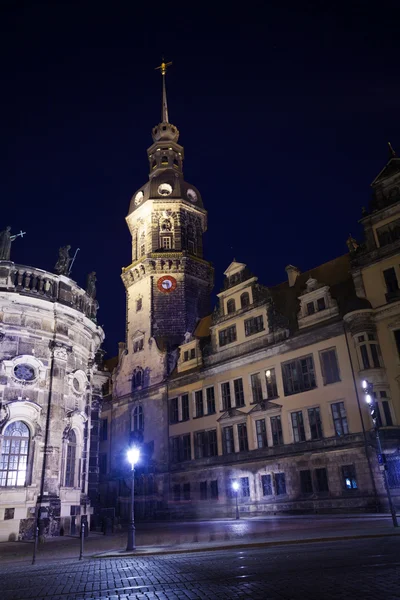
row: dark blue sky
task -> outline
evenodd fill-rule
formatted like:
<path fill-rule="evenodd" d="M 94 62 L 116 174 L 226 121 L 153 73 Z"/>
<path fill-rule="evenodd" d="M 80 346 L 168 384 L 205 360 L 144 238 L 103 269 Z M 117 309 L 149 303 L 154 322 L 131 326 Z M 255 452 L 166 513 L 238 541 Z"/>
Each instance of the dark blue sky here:
<path fill-rule="evenodd" d="M 162 55 L 174 62 L 167 79 L 170 120 L 179 127 L 186 154 L 185 179 L 200 188 L 210 219 L 205 244 L 206 257 L 215 264 L 217 292 L 225 269 L 233 257 L 248 264 L 263 283 L 273 285 L 286 279 L 284 268 L 289 262 L 305 270 L 346 252 L 346 235 L 360 236 L 358 220 L 370 197 L 369 184 L 387 161 L 387 140 L 400 151 L 399 95 L 399 12 L 396 2 L 345 2 L 342 9 L 322 2 L 271 1 L 234 4 L 219 3 L 147 3 L 138 11 L 136 2 L 3 1 L 0 10 L 1 101 L 0 122 L 1 133 L 0 228 L 25 229 L 29 235 L 13 244 L 13 261 L 53 270 L 60 244 L 81 248 L 72 276 L 82 285 L 88 270 L 98 271 L 99 322 L 105 326 L 108 356 L 115 354 L 117 341 L 124 339 L 125 309 L 124 290 L 120 277 L 121 268 L 131 263 L 130 237 L 125 218 L 132 194 L 148 179 L 146 149 L 151 143 L 151 128 L 159 122 L 161 105 L 161 77 L 154 70 Z"/>

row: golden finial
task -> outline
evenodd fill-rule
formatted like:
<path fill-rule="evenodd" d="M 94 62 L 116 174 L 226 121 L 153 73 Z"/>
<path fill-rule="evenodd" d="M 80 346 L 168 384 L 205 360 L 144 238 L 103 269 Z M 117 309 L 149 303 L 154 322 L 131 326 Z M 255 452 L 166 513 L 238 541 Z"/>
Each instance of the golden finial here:
<path fill-rule="evenodd" d="M 164 60 L 163 58 L 161 63 L 157 68 L 156 66 L 155 70 L 161 70 L 162 77 L 163 76 L 165 76 L 166 72 L 168 67 L 172 65 L 172 62 L 165 63 Z"/>

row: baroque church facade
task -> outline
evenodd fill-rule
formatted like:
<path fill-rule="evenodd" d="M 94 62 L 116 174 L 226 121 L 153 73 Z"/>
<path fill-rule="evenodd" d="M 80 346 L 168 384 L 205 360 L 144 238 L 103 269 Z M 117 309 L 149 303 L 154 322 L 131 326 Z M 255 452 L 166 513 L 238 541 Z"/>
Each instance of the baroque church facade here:
<path fill-rule="evenodd" d="M 104 334 L 96 321 L 97 304 L 93 284 L 86 291 L 78 286 L 68 275 L 68 247 L 62 249 L 66 257 L 57 263 L 60 267 L 57 274 L 33 267 L 16 264 L 10 260 L 11 241 L 8 229 L 1 233 L 0 254 L 0 541 L 32 538 L 36 532 L 41 536 L 50 536 L 77 532 L 83 520 L 89 527 L 91 515 L 98 501 L 98 466 L 99 420 L 102 386 L 106 379 L 97 363 Z"/>
<path fill-rule="evenodd" d="M 135 471 L 135 510 L 138 518 L 232 517 L 236 500 L 231 483 L 239 482 L 238 503 L 243 514 L 348 510 L 375 510 L 387 508 L 382 468 L 386 470 L 394 502 L 400 492 L 399 454 L 400 440 L 400 257 L 400 160 L 394 155 L 372 184 L 373 198 L 362 218 L 366 241 L 361 244 L 348 239 L 349 253 L 303 273 L 293 265 L 286 266 L 287 282 L 273 287 L 265 287 L 244 263 L 233 261 L 226 270 L 223 290 L 217 294 L 218 306 L 211 315 L 209 305 L 214 271 L 202 254 L 202 237 L 208 222 L 200 191 L 183 179 L 183 148 L 178 142 L 179 130 L 168 121 L 164 64 L 162 122 L 152 130 L 153 143 L 148 150 L 149 181 L 133 195 L 126 220 L 132 237 L 132 263 L 121 272 L 127 295 L 126 337 L 117 360 L 108 362 L 113 377 L 109 395 L 103 400 L 100 451 L 100 499 L 103 506 L 113 508 L 120 517 L 127 519 L 130 493 L 130 474 L 125 452 L 132 442 L 141 447 L 141 459 Z M 364 378 L 373 384 L 378 410 L 378 422 L 387 464 L 378 465 L 373 424 L 361 385 Z"/>

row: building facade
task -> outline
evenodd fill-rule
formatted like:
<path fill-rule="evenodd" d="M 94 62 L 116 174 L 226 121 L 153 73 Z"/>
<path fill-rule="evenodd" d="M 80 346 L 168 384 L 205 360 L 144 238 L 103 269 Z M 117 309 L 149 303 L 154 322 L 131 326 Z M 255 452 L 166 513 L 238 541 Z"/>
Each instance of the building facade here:
<path fill-rule="evenodd" d="M 163 77 L 163 122 L 153 129 L 153 144 L 149 149 L 150 179 L 132 198 L 127 221 L 132 237 L 132 264 L 121 275 L 127 291 L 127 335 L 114 370 L 112 392 L 103 406 L 100 497 L 104 506 L 113 506 L 121 517 L 127 516 L 130 488 L 125 452 L 132 441 L 142 447 L 142 459 L 136 470 L 137 517 L 232 517 L 236 499 L 232 487 L 233 480 L 239 483 L 238 499 L 241 513 L 249 514 L 302 511 L 377 510 L 387 506 L 380 464 L 377 460 L 373 425 L 361 384 L 366 377 L 374 386 L 390 484 L 395 499 L 400 482 L 397 472 L 400 437 L 399 359 L 400 341 L 400 233 L 400 161 L 394 156 L 373 183 L 373 201 L 361 220 L 365 231 L 365 244 L 348 238 L 350 253 L 303 273 L 293 265 L 286 266 L 287 282 L 273 287 L 263 286 L 245 264 L 234 261 L 228 266 L 216 309 L 211 315 L 207 310 L 212 284 L 212 267 L 202 257 L 202 235 L 206 228 L 206 214 L 199 191 L 184 181 L 182 171 L 183 149 L 178 143 L 178 129 L 169 123 Z"/>
<path fill-rule="evenodd" d="M 101 388 L 105 378 L 96 365 L 95 358 L 105 335 L 96 322 L 97 302 L 68 277 L 17 264 L 7 260 L 0 260 L 0 541 L 31 538 L 37 522 L 41 536 L 74 533 L 84 514 L 89 523 L 93 504 L 97 502 L 98 486 L 98 448 L 92 446 L 92 414 L 98 415 L 101 398 Z"/>

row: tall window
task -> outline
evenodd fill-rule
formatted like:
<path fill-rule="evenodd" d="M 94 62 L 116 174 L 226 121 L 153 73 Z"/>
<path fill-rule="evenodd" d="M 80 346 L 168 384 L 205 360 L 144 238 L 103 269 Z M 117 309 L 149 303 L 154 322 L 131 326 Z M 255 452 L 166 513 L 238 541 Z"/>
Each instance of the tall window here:
<path fill-rule="evenodd" d="M 5 428 L 3 435 L 3 440 L 2 453 L 0 459 L 0 486 L 5 487 L 24 486 L 26 483 L 27 463 L 30 437 L 27 425 L 21 421 L 14 421 Z"/>
<path fill-rule="evenodd" d="M 266 424 L 265 419 L 261 419 L 256 421 L 257 448 L 262 448 L 267 446 L 267 441 Z"/>
<path fill-rule="evenodd" d="M 162 245 L 163 249 L 171 249 L 172 245 L 171 236 L 162 236 Z"/>
<path fill-rule="evenodd" d="M 143 410 L 142 406 L 139 405 L 134 408 L 133 413 L 133 424 L 132 422 L 133 427 L 133 431 L 143 431 L 144 429 L 144 423 Z"/>
<path fill-rule="evenodd" d="M 266 379 L 267 397 L 269 399 L 278 398 L 275 370 L 276 369 L 272 368 L 266 370 L 265 375 Z"/>
<path fill-rule="evenodd" d="M 170 401 L 169 411 L 170 421 L 171 424 L 176 423 L 179 421 L 178 402 L 178 398 L 171 398 Z"/>
<path fill-rule="evenodd" d="M 319 406 L 314 408 L 308 408 L 308 416 L 310 428 L 311 435 L 311 439 L 314 440 L 319 439 L 323 437 L 322 430 L 322 426 Z"/>
<path fill-rule="evenodd" d="M 200 484 L 200 499 L 202 500 L 206 500 L 207 498 L 207 481 L 201 481 Z"/>
<path fill-rule="evenodd" d="M 235 403 L 236 407 L 241 407 L 245 406 L 243 383 L 242 379 L 241 378 L 239 379 L 235 379 L 233 383 L 234 383 L 234 387 Z"/>
<path fill-rule="evenodd" d="M 304 424 L 302 411 L 291 412 L 292 427 L 293 431 L 294 442 L 302 442 L 306 440 L 305 433 Z"/>
<path fill-rule="evenodd" d="M 390 408 L 389 401 L 386 390 L 381 390 L 377 395 L 378 405 L 379 409 L 382 409 L 384 421 L 381 414 L 381 421 L 383 425 L 389 426 L 393 426 L 393 421 Z"/>
<path fill-rule="evenodd" d="M 326 468 L 317 468 L 319 469 L 315 469 L 315 475 L 317 490 L 319 492 L 328 492 L 329 490 L 327 472 Z"/>
<path fill-rule="evenodd" d="M 202 390 L 200 390 L 195 392 L 195 399 L 196 417 L 202 417 L 204 413 L 203 402 L 203 395 Z"/>
<path fill-rule="evenodd" d="M 281 418 L 278 414 L 278 416 L 274 416 L 270 418 L 273 445 L 275 446 L 282 445 L 283 443 L 283 434 L 282 429 Z"/>
<path fill-rule="evenodd" d="M 214 387 L 210 387 L 206 389 L 207 412 L 207 414 L 213 414 L 216 412 L 215 403 L 215 398 Z"/>
<path fill-rule="evenodd" d="M 105 419 L 101 419 L 101 424 L 100 431 L 101 441 L 107 441 L 108 435 L 108 421 L 105 417 Z"/>
<path fill-rule="evenodd" d="M 246 336 L 249 336 L 264 330 L 263 317 L 264 316 L 260 315 L 259 316 L 248 319 L 244 321 L 245 333 Z"/>
<path fill-rule="evenodd" d="M 228 344 L 235 342 L 237 338 L 236 331 L 236 326 L 234 325 L 219 331 L 219 346 L 222 347 Z"/>
<path fill-rule="evenodd" d="M 211 430 L 207 431 L 202 431 L 194 433 L 195 439 L 195 458 L 198 459 L 218 455 L 217 442 L 217 437 L 216 430 Z"/>
<path fill-rule="evenodd" d="M 181 399 L 182 405 L 182 421 L 190 420 L 189 419 L 189 398 L 188 394 L 184 394 Z"/>
<path fill-rule="evenodd" d="M 224 411 L 225 411 L 231 408 L 231 401 L 230 386 L 230 382 L 226 382 L 221 384 L 222 402 L 222 407 Z"/>
<path fill-rule="evenodd" d="M 272 479 L 270 474 L 266 474 L 261 476 L 261 480 L 262 490 L 263 496 L 269 496 L 273 494 L 272 483 Z"/>
<path fill-rule="evenodd" d="M 239 447 L 239 451 L 248 451 L 248 445 L 247 428 L 246 424 L 238 424 L 238 433 Z"/>
<path fill-rule="evenodd" d="M 143 370 L 139 367 L 134 370 L 132 378 L 132 389 L 136 389 L 143 385 Z"/>
<path fill-rule="evenodd" d="M 262 401 L 263 397 L 262 396 L 262 389 L 260 373 L 256 373 L 251 375 L 251 384 L 253 399 L 253 403 L 257 403 L 261 401 Z"/>
<path fill-rule="evenodd" d="M 345 489 L 351 490 L 358 489 L 356 474 L 354 465 L 344 465 L 346 466 L 342 466 L 342 478 Z"/>
<path fill-rule="evenodd" d="M 286 485 L 285 474 L 283 473 L 275 473 L 275 477 L 276 493 L 278 495 L 282 495 L 286 494 Z"/>
<path fill-rule="evenodd" d="M 66 464 L 65 473 L 65 487 L 74 487 L 75 481 L 76 450 L 77 446 L 76 437 L 75 431 L 71 429 L 68 435 L 67 446 Z"/>
<path fill-rule="evenodd" d="M 400 329 L 396 329 L 398 330 L 394 330 L 393 333 L 395 340 L 396 345 L 398 354 L 400 357 Z"/>
<path fill-rule="evenodd" d="M 236 311 L 235 300 L 233 299 L 229 299 L 227 302 L 227 313 L 230 314 L 234 313 Z"/>
<path fill-rule="evenodd" d="M 311 355 L 297 359 L 293 361 L 282 364 L 282 371 L 285 395 L 290 395 L 312 389 L 316 387 L 316 383 L 315 376 L 313 358 Z"/>
<path fill-rule="evenodd" d="M 191 460 L 191 441 L 190 434 L 187 434 L 170 438 L 170 446 L 171 458 L 172 462 L 180 462 L 184 461 Z"/>
<path fill-rule="evenodd" d="M 321 367 L 323 376 L 324 384 L 325 385 L 340 381 L 339 369 L 337 359 L 336 351 L 334 348 L 320 352 Z"/>
<path fill-rule="evenodd" d="M 241 486 L 242 497 L 250 497 L 250 491 L 249 478 L 247 477 L 244 477 L 240 478 Z"/>
<path fill-rule="evenodd" d="M 210 483 L 211 498 L 216 499 L 218 499 L 218 480 L 212 480 Z"/>
<path fill-rule="evenodd" d="M 362 369 L 379 368 L 381 367 L 380 350 L 376 337 L 377 336 L 373 333 L 358 335 L 356 341 L 359 349 L 360 367 Z"/>
<path fill-rule="evenodd" d="M 388 269 L 383 271 L 387 292 L 388 295 L 396 293 L 399 289 L 398 281 L 394 267 L 392 267 Z"/>
<path fill-rule="evenodd" d="M 339 402 L 331 405 L 335 431 L 337 436 L 341 436 L 345 435 L 349 433 L 347 418 L 344 402 Z"/>
<path fill-rule="evenodd" d="M 234 448 L 233 427 L 231 426 L 227 426 L 229 427 L 224 427 L 222 431 L 223 433 L 223 446 L 224 454 L 229 454 L 234 452 Z"/>
<path fill-rule="evenodd" d="M 241 308 L 245 308 L 249 306 L 250 302 L 249 293 L 247 292 L 243 292 L 240 297 Z"/>

